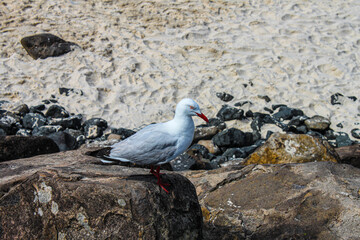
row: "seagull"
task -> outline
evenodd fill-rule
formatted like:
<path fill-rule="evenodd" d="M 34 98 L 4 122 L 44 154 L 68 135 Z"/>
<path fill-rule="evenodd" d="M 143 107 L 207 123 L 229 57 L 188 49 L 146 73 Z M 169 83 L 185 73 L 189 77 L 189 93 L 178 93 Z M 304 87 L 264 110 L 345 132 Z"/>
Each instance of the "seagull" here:
<path fill-rule="evenodd" d="M 168 122 L 153 124 L 146 127 L 124 140 L 113 145 L 108 156 L 103 156 L 108 160 L 115 160 L 123 162 L 129 162 L 141 165 L 150 165 L 151 167 L 150 173 L 154 175 L 157 179 L 157 183 L 165 192 L 169 193 L 167 189 L 163 186 L 170 185 L 161 181 L 160 172 L 160 165 L 167 163 L 174 159 L 188 149 L 193 140 L 195 126 L 193 121 L 192 116 L 197 116 L 208 122 L 207 117 L 201 112 L 198 104 L 193 100 L 189 98 L 182 99 L 177 105 L 174 118 Z M 112 162 L 112 161 L 101 160 L 107 163 Z M 154 171 L 154 166 L 158 167 Z"/>

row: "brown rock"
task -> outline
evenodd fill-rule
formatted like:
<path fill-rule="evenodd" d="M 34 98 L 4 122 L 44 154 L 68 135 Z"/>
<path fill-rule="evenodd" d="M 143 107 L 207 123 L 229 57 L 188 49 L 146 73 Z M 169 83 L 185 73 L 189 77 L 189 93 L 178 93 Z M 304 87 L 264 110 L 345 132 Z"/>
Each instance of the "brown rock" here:
<path fill-rule="evenodd" d="M 331 122 L 327 118 L 317 115 L 314 116 L 308 119 L 304 122 L 308 129 L 317 130 L 324 130 L 328 128 L 330 126 Z"/>
<path fill-rule="evenodd" d="M 235 166 L 208 171 L 188 172 L 182 173 L 193 182 L 197 189 L 204 219 L 204 239 L 309 239 L 357 239 L 360 235 L 360 220 L 359 216 L 360 208 L 360 170 L 349 165 L 330 162 L 312 162 L 299 164 L 250 165 L 242 168 Z"/>
<path fill-rule="evenodd" d="M 274 133 L 268 140 L 244 161 L 244 165 L 255 164 L 270 164 L 293 163 L 300 163 L 316 161 L 329 161 L 336 162 L 340 159 L 335 151 L 327 142 L 306 134 L 290 134 Z"/>
<path fill-rule="evenodd" d="M 59 152 L 59 149 L 56 143 L 51 139 L 46 137 L 40 136 L 0 136 L 0 162 L 5 161 L 21 158 L 25 158 L 30 157 L 37 155 L 44 154 Z"/>
<path fill-rule="evenodd" d="M 335 149 L 340 158 L 341 163 L 345 163 L 350 164 L 356 167 L 360 168 L 360 144 L 357 144 L 349 146 L 341 147 Z"/>
<path fill-rule="evenodd" d="M 220 130 L 218 127 L 214 126 L 209 126 L 211 127 L 200 127 L 195 129 L 193 142 L 196 142 L 200 140 L 205 140 L 210 139 L 217 134 Z"/>
<path fill-rule="evenodd" d="M 126 167 L 118 165 L 102 165 L 98 159 L 84 154 L 88 149 L 83 148 L 79 150 L 63 152 L 50 155 L 44 155 L 31 158 L 0 163 L 0 239 L 138 239 L 202 239 L 202 215 L 194 187 L 189 180 L 178 174 L 162 174 L 163 181 L 171 184 L 168 188 L 170 194 L 165 193 L 157 184 L 155 178 L 148 173 L 148 169 Z"/>
<path fill-rule="evenodd" d="M 220 148 L 213 143 L 212 140 L 201 140 L 197 143 L 207 148 L 211 154 L 215 154 L 215 155 L 220 153 L 221 152 Z"/>

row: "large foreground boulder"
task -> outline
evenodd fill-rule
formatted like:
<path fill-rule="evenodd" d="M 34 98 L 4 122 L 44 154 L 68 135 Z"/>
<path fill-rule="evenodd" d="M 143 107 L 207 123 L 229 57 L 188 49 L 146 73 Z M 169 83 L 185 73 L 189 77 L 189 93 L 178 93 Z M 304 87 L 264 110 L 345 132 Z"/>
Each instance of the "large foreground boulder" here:
<path fill-rule="evenodd" d="M 148 173 L 149 169 L 132 168 L 116 165 L 102 165 L 98 159 L 84 154 L 85 148 L 75 151 L 61 152 L 56 154 L 39 156 L 0 163 L 0 239 L 166 239 L 202 239 L 202 215 L 194 187 L 189 180 L 179 174 L 168 174 L 162 175 L 163 181 L 172 184 L 168 187 L 169 195 L 156 184 L 156 179 Z"/>
<path fill-rule="evenodd" d="M 205 229 L 204 234 L 204 239 L 318 239 L 359 239 L 360 233 L 360 169 L 349 165 L 330 162 L 308 162 L 310 163 L 294 164 L 250 165 L 245 167 L 233 166 L 210 171 L 188 172 L 184 173 L 196 186 L 203 212 Z"/>

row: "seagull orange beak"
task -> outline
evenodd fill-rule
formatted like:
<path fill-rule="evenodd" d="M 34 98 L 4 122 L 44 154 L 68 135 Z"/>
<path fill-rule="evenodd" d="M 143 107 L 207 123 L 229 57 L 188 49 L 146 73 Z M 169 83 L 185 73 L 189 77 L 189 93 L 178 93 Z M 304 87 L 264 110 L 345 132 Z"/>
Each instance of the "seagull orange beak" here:
<path fill-rule="evenodd" d="M 197 115 L 198 116 L 208 123 L 209 121 L 206 116 L 202 113 L 200 114 L 195 112 Z"/>

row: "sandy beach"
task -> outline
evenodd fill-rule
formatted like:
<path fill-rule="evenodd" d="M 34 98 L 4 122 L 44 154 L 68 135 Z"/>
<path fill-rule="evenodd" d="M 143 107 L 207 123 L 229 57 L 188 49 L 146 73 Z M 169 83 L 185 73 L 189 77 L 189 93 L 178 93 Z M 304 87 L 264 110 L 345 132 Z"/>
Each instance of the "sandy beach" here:
<path fill-rule="evenodd" d="M 275 104 L 285 104 L 290 107 L 302 109 L 309 117 L 317 114 L 330 119 L 332 129 L 350 134 L 351 129 L 360 127 L 360 2 L 355 0 L 343 1 L 270 1 L 194 1 L 117 1 L 113 0 L 92 1 L 74 0 L 56 1 L 36 0 L 32 1 L 4 0 L 0 5 L 0 100 L 10 101 L 2 106 L 10 108 L 21 103 L 32 105 L 41 104 L 43 100 L 53 97 L 70 112 L 84 114 L 85 118 L 99 117 L 105 119 L 113 127 L 136 128 L 144 124 L 169 120 L 172 116 L 177 102 L 186 96 L 195 99 L 209 118 L 214 117 L 224 102 L 216 97 L 216 92 L 226 92 L 234 96 L 229 105 L 242 101 L 251 101 L 253 105 L 244 105 L 243 110 L 260 111 Z M 82 47 L 60 57 L 34 60 L 26 52 L 20 43 L 20 38 L 39 33 L 51 33 Z M 62 87 L 80 90 L 70 96 L 60 95 L 59 91 Z M 341 93 L 340 104 L 332 105 L 329 98 L 336 93 Z M 268 103 L 261 97 L 266 95 L 272 100 Z M 200 118 L 195 124 L 202 123 Z"/>

